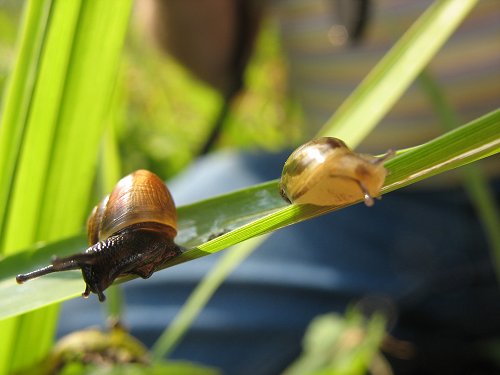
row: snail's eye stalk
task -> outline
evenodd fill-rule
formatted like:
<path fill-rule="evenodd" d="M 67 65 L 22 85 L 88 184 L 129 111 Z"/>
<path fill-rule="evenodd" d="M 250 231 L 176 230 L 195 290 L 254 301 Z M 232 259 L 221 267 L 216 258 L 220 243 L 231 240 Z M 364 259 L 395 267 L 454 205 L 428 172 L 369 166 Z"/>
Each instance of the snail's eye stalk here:
<path fill-rule="evenodd" d="M 52 265 L 51 265 L 44 267 L 25 274 L 20 274 L 16 276 L 16 281 L 18 284 L 22 284 L 27 281 L 44 275 L 52 273 L 56 271 Z"/>

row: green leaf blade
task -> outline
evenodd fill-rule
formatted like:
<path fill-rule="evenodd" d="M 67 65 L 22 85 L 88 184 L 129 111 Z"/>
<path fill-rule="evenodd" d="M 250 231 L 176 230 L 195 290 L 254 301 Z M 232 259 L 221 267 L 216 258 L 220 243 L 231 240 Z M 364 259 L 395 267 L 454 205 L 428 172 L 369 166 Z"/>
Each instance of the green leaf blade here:
<path fill-rule="evenodd" d="M 109 106 L 131 8 L 131 1 L 116 0 L 111 2 L 89 1 L 60 2 L 46 0 L 37 2 L 38 6 L 29 6 L 26 29 L 22 40 L 18 71 L 29 72 L 28 78 L 14 73 L 12 85 L 7 93 L 0 144 L 7 144 L 14 135 L 14 146 L 1 151 L 2 177 L 6 177 L 1 193 L 2 198 L 1 226 L 2 230 L 1 247 L 4 254 L 12 254 L 40 240 L 54 240 L 79 233 L 87 214 L 88 200 L 93 182 L 100 140 L 105 124 L 106 112 Z M 13 372 L 42 357 L 51 347 L 59 308 L 55 305 L 47 309 L 35 311 L 17 319 L 0 323 L 1 340 L 0 359 L 8 359 L 1 363 L 0 373 Z"/>
<path fill-rule="evenodd" d="M 278 181 L 274 180 L 269 182 L 179 208 L 179 229 L 178 242 L 189 248 L 185 253 L 165 264 L 165 268 L 217 252 L 250 238 L 299 222 L 346 207 L 319 207 L 308 205 L 288 205 L 281 198 L 278 191 Z M 497 110 L 427 143 L 402 152 L 385 164 L 390 172 L 382 192 L 386 193 L 417 182 L 435 175 L 500 152 L 500 110 Z M 84 250 L 84 235 L 80 235 L 78 244 L 76 237 L 65 244 L 51 244 L 41 247 L 37 253 L 41 256 L 31 263 L 21 259 L 21 255 L 17 255 L 0 262 L 0 302 L 6 295 L 15 298 L 16 288 L 26 287 L 12 284 L 11 280 L 16 272 L 25 272 L 43 264 L 43 258 L 47 262 L 52 254 L 64 256 Z M 80 289 L 75 285 L 70 294 L 54 297 L 47 289 L 33 288 L 32 298 L 37 290 L 38 307 L 48 305 L 63 298 L 72 298 Z M 25 295 L 13 302 L 11 310 L 0 308 L 0 319 L 26 311 Z M 65 276 L 53 275 L 50 280 L 53 288 L 65 280 Z M 15 266 L 1 266 L 7 262 L 14 262 Z M 78 276 L 78 272 L 73 272 L 71 278 Z M 211 237 L 224 232 L 216 238 Z M 83 280 L 79 285 L 83 289 Z M 36 284 L 38 279 L 30 282 Z M 254 203 L 260 200 L 260 204 Z"/>

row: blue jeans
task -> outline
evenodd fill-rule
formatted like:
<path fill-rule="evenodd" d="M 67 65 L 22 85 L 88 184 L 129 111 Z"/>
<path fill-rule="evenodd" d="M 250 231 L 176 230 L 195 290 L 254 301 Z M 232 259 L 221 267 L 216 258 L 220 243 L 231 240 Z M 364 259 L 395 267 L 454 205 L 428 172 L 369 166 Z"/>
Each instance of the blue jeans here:
<path fill-rule="evenodd" d="M 390 193 L 369 209 L 361 204 L 277 231 L 266 241 L 228 278 L 203 311 L 173 354 L 171 358 L 190 360 L 222 368 L 228 374 L 277 374 L 300 353 L 303 334 L 309 322 L 317 315 L 334 311 L 342 313 L 347 305 L 358 302 L 371 309 L 383 309 L 387 314 L 395 337 L 413 342 L 418 348 L 418 359 L 403 361 L 401 373 L 423 373 L 419 366 L 437 359 L 445 368 L 435 373 L 466 369 L 461 361 L 470 355 L 469 344 L 476 340 L 500 335 L 500 293 L 482 228 L 464 192 L 457 189 L 423 191 L 415 189 L 404 189 Z M 124 285 L 127 305 L 124 321 L 132 333 L 148 345 L 152 344 L 175 315 L 195 286 L 221 255 L 215 254 L 159 272 L 148 280 L 135 280 Z M 187 203 L 279 177 L 284 162 L 289 153 L 273 154 L 246 154 L 223 152 L 210 155 L 196 163 L 168 185 L 178 205 Z M 89 300 L 76 299 L 65 304 L 62 313 L 59 334 L 103 322 L 96 297 Z M 500 187 L 497 180 L 496 193 L 498 198 Z"/>

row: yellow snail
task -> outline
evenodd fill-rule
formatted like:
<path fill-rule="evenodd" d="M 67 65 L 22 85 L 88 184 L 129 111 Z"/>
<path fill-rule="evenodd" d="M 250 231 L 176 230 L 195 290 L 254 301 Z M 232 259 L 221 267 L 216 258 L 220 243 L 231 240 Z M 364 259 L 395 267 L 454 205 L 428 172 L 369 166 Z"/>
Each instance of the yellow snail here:
<path fill-rule="evenodd" d="M 16 282 L 21 283 L 33 278 L 54 272 L 81 269 L 86 288 L 82 295 L 87 298 L 91 291 L 98 295 L 100 302 L 106 300 L 103 292 L 117 277 L 133 274 L 147 279 L 164 262 L 179 255 L 183 250 L 173 242 L 177 232 L 177 215 L 173 200 L 166 186 L 156 174 L 145 170 L 138 170 L 120 180 L 111 193 L 102 200 L 92 211 L 87 224 L 89 247 L 85 252 L 62 258 L 55 258 L 50 265 L 28 273 L 17 275 Z"/>
<path fill-rule="evenodd" d="M 390 151 L 381 157 L 355 153 L 350 150 L 342 140 L 331 137 L 323 137 L 311 141 L 297 148 L 289 157 L 284 166 L 280 183 L 280 192 L 283 198 L 289 202 L 300 204 L 310 204 L 320 206 L 331 206 L 347 204 L 363 199 L 367 206 L 373 206 L 374 198 L 378 197 L 388 171 L 382 165 L 386 159 L 394 154 Z"/>

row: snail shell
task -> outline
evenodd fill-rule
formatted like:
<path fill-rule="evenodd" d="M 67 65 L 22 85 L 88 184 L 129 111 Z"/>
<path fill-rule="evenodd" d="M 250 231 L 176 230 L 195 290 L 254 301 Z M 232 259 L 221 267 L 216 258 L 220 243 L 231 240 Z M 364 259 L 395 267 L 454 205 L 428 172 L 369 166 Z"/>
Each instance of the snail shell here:
<path fill-rule="evenodd" d="M 138 170 L 120 180 L 111 193 L 102 200 L 93 210 L 87 223 L 88 237 L 90 247 L 84 252 L 64 258 L 55 258 L 50 265 L 26 274 L 21 274 L 16 277 L 17 283 L 22 283 L 30 279 L 50 273 L 68 270 L 81 269 L 86 286 L 82 296 L 86 297 L 92 292 L 97 294 L 101 302 L 105 300 L 104 291 L 117 277 L 134 274 L 147 279 L 162 264 L 168 260 L 179 255 L 183 250 L 173 241 L 177 233 L 177 215 L 173 199 L 164 183 L 154 173 L 144 170 Z"/>
<path fill-rule="evenodd" d="M 385 180 L 387 172 L 382 163 L 388 158 L 394 154 L 390 151 L 382 157 L 375 157 L 370 155 L 360 154 L 351 151 L 342 140 L 331 137 L 323 137 L 311 141 L 301 146 L 294 151 L 287 160 L 284 166 L 280 183 L 280 192 L 284 199 L 292 203 L 303 204 L 310 204 L 320 206 L 333 206 L 347 204 L 363 199 L 367 206 L 371 206 L 374 202 L 373 198 L 378 197 Z"/>
<path fill-rule="evenodd" d="M 131 225 L 146 222 L 153 222 L 165 225 L 165 229 L 173 239 L 177 233 L 177 216 L 174 201 L 166 186 L 157 175 L 147 170 L 139 170 L 119 180 L 111 194 L 102 199 L 100 203 L 94 208 L 87 222 L 88 238 L 90 246 Z"/>

